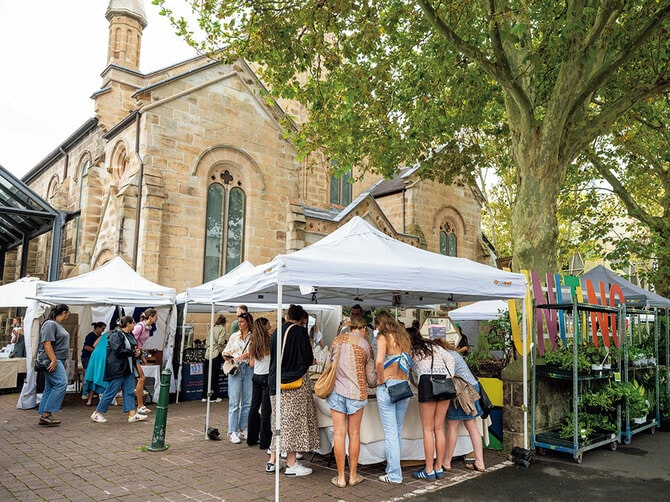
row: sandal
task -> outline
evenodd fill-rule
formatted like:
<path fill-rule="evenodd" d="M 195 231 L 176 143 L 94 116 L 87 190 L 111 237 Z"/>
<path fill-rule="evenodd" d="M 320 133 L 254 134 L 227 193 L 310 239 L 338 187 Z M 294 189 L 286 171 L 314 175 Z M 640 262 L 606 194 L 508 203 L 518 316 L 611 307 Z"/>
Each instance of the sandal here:
<path fill-rule="evenodd" d="M 52 417 L 52 415 L 48 415 L 50 416 L 44 416 L 40 417 L 39 421 L 39 425 L 41 425 L 49 427 L 53 426 L 57 426 L 61 424 L 61 420 L 57 420 Z"/>
<path fill-rule="evenodd" d="M 349 485 L 351 486 L 354 486 L 359 484 L 366 480 L 364 479 L 366 478 L 359 476 L 354 480 L 352 481 L 350 477 L 349 481 Z"/>
<path fill-rule="evenodd" d="M 338 476 L 334 476 L 331 480 L 331 483 L 339 488 L 345 488 L 347 485 L 346 481 L 342 484 L 339 483 Z"/>

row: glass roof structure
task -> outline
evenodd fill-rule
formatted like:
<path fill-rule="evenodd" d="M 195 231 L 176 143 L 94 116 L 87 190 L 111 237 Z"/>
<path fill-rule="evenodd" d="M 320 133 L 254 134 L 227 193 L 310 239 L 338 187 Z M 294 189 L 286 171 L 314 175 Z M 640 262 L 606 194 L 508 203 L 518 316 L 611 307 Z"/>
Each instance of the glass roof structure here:
<path fill-rule="evenodd" d="M 53 208 L 19 179 L 14 176 L 0 165 L 0 276 L 3 272 L 6 253 L 23 245 L 21 260 L 21 276 L 25 275 L 29 241 L 52 230 L 51 251 L 48 280 L 54 280 L 58 278 L 60 263 L 60 253 L 62 241 L 62 231 L 67 213 Z"/>

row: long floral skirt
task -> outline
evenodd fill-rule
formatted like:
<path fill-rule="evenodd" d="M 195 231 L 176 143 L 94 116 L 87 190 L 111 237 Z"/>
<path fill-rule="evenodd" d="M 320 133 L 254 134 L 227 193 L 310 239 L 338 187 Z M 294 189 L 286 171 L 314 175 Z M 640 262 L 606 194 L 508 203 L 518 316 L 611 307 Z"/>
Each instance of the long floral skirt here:
<path fill-rule="evenodd" d="M 312 388 L 308 373 L 303 378 L 303 382 L 300 388 L 281 391 L 281 425 L 280 452 L 301 451 L 311 451 L 320 449 L 320 439 L 316 414 L 312 396 Z M 275 430 L 276 416 L 276 396 L 271 396 L 273 432 Z M 275 448 L 276 438 L 273 434 L 272 448 Z"/>

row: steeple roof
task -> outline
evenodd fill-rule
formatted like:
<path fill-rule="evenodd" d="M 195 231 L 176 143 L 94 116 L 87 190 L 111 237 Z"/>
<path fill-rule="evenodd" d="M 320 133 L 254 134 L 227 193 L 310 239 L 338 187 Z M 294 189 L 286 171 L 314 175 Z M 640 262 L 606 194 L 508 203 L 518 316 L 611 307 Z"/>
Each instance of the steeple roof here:
<path fill-rule="evenodd" d="M 148 23 L 142 0 L 110 0 L 105 16 L 108 21 L 115 15 L 126 15 L 134 18 L 138 20 L 142 26 L 142 29 L 146 27 Z"/>

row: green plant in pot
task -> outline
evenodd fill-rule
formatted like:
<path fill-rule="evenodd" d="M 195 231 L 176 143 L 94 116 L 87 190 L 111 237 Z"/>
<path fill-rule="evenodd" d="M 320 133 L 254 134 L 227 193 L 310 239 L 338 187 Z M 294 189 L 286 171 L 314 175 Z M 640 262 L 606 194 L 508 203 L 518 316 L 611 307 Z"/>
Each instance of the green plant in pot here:
<path fill-rule="evenodd" d="M 571 370 L 573 367 L 574 358 L 572 344 L 570 341 L 566 347 L 560 341 L 557 348 L 553 350 L 547 349 L 542 357 L 542 359 L 546 365 L 557 367 L 564 370 Z M 582 350 L 578 350 L 578 371 L 583 372 L 591 369 L 591 364 L 584 351 Z"/>
<path fill-rule="evenodd" d="M 651 408 L 650 400 L 646 398 L 648 397 L 644 387 L 636 381 L 625 383 L 624 390 L 624 395 L 628 409 L 629 416 L 631 420 L 636 418 L 640 419 L 647 416 Z"/>
<path fill-rule="evenodd" d="M 596 370 L 602 370 L 604 362 L 607 358 L 609 353 L 608 349 L 601 342 L 597 348 L 593 342 L 588 342 L 582 349 L 591 366 L 591 369 Z"/>
<path fill-rule="evenodd" d="M 564 420 L 559 433 L 559 437 L 566 440 L 570 440 L 573 439 L 574 431 L 574 414 L 570 413 Z M 586 440 L 594 431 L 593 427 L 580 415 L 577 428 L 579 436 L 581 440 Z"/>

